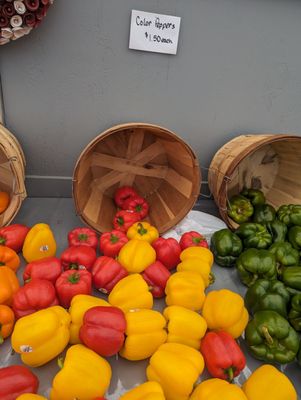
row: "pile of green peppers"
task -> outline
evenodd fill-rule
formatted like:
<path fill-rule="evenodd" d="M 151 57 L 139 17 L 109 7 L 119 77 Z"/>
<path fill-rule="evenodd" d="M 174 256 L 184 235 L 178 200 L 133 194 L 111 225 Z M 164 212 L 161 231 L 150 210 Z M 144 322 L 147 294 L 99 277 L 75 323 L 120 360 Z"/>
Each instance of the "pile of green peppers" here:
<path fill-rule="evenodd" d="M 301 205 L 281 205 L 278 210 L 266 203 L 265 195 L 259 190 L 253 189 L 245 189 L 238 195 L 233 196 L 229 201 L 228 214 L 240 226 L 234 231 L 223 229 L 214 233 L 211 240 L 211 249 L 214 255 L 216 263 L 222 267 L 236 267 L 241 282 L 248 287 L 245 297 L 245 303 L 251 315 L 251 319 L 245 331 L 245 339 L 251 353 L 255 358 L 267 362 L 285 364 L 297 359 L 301 365 L 301 351 L 299 333 L 301 328 Z"/>

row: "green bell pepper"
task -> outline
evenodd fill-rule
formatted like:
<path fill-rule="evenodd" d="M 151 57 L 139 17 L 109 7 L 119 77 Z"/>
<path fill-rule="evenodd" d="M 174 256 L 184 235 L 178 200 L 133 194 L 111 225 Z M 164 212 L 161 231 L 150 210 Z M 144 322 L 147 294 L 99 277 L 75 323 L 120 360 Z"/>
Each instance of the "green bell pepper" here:
<path fill-rule="evenodd" d="M 217 264 L 223 267 L 231 267 L 236 264 L 234 263 L 243 250 L 241 239 L 234 233 L 228 229 L 224 229 L 217 231 L 212 235 L 211 242 L 211 251 L 213 252 L 215 261 Z"/>
<path fill-rule="evenodd" d="M 243 244 L 245 248 L 251 248 L 264 249 L 269 247 L 272 243 L 272 237 L 269 233 L 264 225 L 259 224 L 250 222 L 247 222 L 240 225 L 239 228 L 234 232 L 243 240 Z"/>
<path fill-rule="evenodd" d="M 248 289 L 245 296 L 245 304 L 248 310 L 253 314 L 258 311 L 267 310 L 272 310 L 278 312 L 281 316 L 287 317 L 287 306 L 290 299 L 290 295 L 282 282 L 275 280 L 259 279 L 250 287 Z"/>
<path fill-rule="evenodd" d="M 258 311 L 253 318 L 248 324 L 245 333 L 246 341 L 252 355 L 257 359 L 269 362 L 276 362 L 282 364 L 288 363 L 294 360 L 299 350 L 299 336 L 287 320 L 275 311 Z"/>
<path fill-rule="evenodd" d="M 287 230 L 288 232 L 287 226 L 282 222 L 281 222 L 277 219 L 275 219 L 275 220 L 271 222 L 266 224 L 267 229 L 268 231 L 272 236 L 273 243 L 282 242 L 286 240 Z"/>
<path fill-rule="evenodd" d="M 260 204 L 265 204 L 266 200 L 264 195 L 263 192 L 257 189 L 249 189 L 245 188 L 240 194 L 250 200 L 253 206 L 262 205 Z"/>
<path fill-rule="evenodd" d="M 294 248 L 300 251 L 301 249 L 301 226 L 294 226 L 290 228 L 288 234 L 288 239 Z"/>
<path fill-rule="evenodd" d="M 230 200 L 228 206 L 228 213 L 229 217 L 233 219 L 236 223 L 240 224 L 249 220 L 249 219 L 252 215 L 254 210 L 250 200 L 243 196 L 239 195 L 234 195 Z"/>
<path fill-rule="evenodd" d="M 281 205 L 277 212 L 277 216 L 280 221 L 284 223 L 288 226 L 296 225 L 301 226 L 301 205 L 295 205 L 292 204 L 288 205 Z"/>
<path fill-rule="evenodd" d="M 291 267 L 286 267 L 281 269 L 280 272 L 280 278 L 285 285 L 286 286 L 297 290 L 301 290 L 301 266 L 289 266 Z"/>
<path fill-rule="evenodd" d="M 277 273 L 276 260 L 274 255 L 267 250 L 260 250 L 252 248 L 244 251 L 239 257 L 236 262 L 236 265 L 239 276 L 243 284 L 247 286 L 251 286 L 259 279 L 277 279 Z"/>
<path fill-rule="evenodd" d="M 271 205 L 267 204 L 263 204 L 256 206 L 254 209 L 253 217 L 252 218 L 253 222 L 263 224 L 269 223 L 275 220 L 276 214 L 276 210 Z"/>
<path fill-rule="evenodd" d="M 278 267 L 283 266 L 289 266 L 298 265 L 300 256 L 299 257 L 299 252 L 295 249 L 293 247 L 290 242 L 277 242 L 279 243 L 274 243 L 269 249 L 270 252 L 275 255 L 277 264 L 278 264 Z"/>
<path fill-rule="evenodd" d="M 291 302 L 291 308 L 289 312 L 288 317 L 289 321 L 296 331 L 301 331 L 301 294 L 297 294 L 293 296 Z"/>

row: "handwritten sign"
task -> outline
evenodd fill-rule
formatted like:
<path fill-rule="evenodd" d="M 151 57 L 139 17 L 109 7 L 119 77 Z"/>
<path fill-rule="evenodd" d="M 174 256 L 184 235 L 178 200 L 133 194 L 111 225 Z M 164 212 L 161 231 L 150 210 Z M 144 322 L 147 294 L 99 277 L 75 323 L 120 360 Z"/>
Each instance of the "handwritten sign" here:
<path fill-rule="evenodd" d="M 135 10 L 132 9 L 129 47 L 131 49 L 170 54 L 177 54 L 177 49 L 181 17 L 158 14 Z"/>

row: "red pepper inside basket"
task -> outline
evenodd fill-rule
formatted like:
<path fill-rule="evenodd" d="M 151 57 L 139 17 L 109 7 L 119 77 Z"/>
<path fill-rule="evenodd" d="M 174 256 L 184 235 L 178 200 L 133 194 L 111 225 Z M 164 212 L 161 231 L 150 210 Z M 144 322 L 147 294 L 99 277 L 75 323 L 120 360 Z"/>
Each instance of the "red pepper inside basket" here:
<path fill-rule="evenodd" d="M 140 220 L 140 217 L 138 213 L 133 212 L 125 210 L 120 210 L 122 211 L 117 212 L 113 221 L 114 228 L 119 231 L 126 232 L 132 225 Z"/>
<path fill-rule="evenodd" d="M 120 208 L 124 209 L 124 202 L 130 198 L 135 197 L 133 196 L 138 196 L 137 192 L 131 187 L 129 186 L 124 186 L 117 189 L 117 191 L 115 193 L 114 199 L 117 206 Z"/>

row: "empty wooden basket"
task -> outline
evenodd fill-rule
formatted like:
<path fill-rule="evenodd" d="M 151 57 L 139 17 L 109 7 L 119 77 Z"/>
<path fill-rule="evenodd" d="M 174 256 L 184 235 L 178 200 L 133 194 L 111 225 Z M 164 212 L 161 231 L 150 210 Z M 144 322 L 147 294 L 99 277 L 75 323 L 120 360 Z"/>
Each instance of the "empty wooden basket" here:
<path fill-rule="evenodd" d="M 155 125 L 143 123 L 129 123 L 112 127 L 95 138 L 82 152 L 76 164 L 73 179 L 73 194 L 76 210 L 84 222 L 99 232 L 109 231 L 113 229 L 112 221 L 117 210 L 113 200 L 116 188 L 126 185 L 133 186 L 140 195 L 146 198 L 150 205 L 149 221 L 157 227 L 161 233 L 166 231 L 178 223 L 191 209 L 195 203 L 200 191 L 200 172 L 197 158 L 192 149 L 181 139 L 168 129 Z"/>
<path fill-rule="evenodd" d="M 227 214 L 227 204 L 232 195 L 237 194 L 245 187 L 261 189 L 264 193 L 268 203 L 272 205 L 276 208 L 283 204 L 301 204 L 301 137 L 297 136 L 275 134 L 273 135 L 248 135 L 240 136 L 226 143 L 215 155 L 210 165 L 208 180 L 210 189 L 223 219 L 229 227 L 233 229 L 238 226 Z"/>
<path fill-rule="evenodd" d="M 0 123 L 0 191 L 4 191 L 8 193 L 10 197 L 10 202 L 8 207 L 4 212 L 0 214 L 0 226 L 4 226 L 10 223 L 17 213 L 21 206 L 22 202 L 26 197 L 26 191 L 24 182 L 25 178 L 25 159 L 24 154 L 20 145 L 16 138 L 2 125 Z"/>

